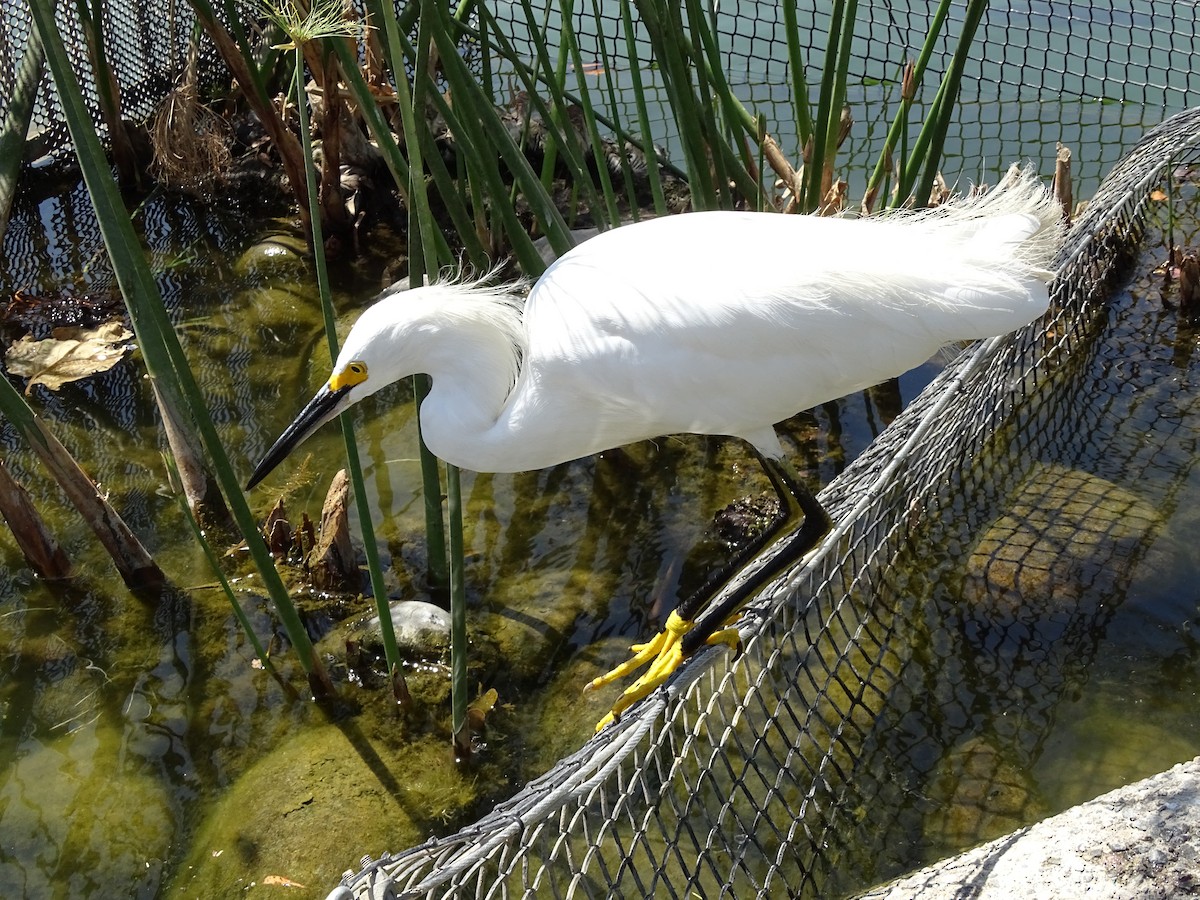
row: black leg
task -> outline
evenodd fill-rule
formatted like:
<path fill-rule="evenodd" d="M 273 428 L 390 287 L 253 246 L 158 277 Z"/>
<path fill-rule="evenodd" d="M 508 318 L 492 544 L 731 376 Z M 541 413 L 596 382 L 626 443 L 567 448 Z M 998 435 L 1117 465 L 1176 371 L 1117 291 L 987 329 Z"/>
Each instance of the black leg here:
<path fill-rule="evenodd" d="M 789 564 L 815 547 L 832 523 L 821 504 L 802 482 L 792 474 L 785 463 L 759 455 L 759 459 L 780 501 L 780 512 L 768 527 L 727 564 L 712 574 L 700 589 L 682 601 L 675 612 L 682 618 L 692 622 L 702 611 L 705 617 L 681 639 L 681 648 L 685 657 L 699 649 L 759 589 Z M 802 516 L 803 520 L 793 533 L 784 538 L 773 563 L 762 567 L 714 606 L 708 606 L 720 590 L 741 568 L 759 556 L 775 539 L 788 523 Z"/>
<path fill-rule="evenodd" d="M 707 579 L 701 589 L 688 597 L 669 615 L 661 632 L 648 642 L 635 645 L 630 659 L 589 683 L 587 690 L 603 687 L 646 666 L 646 671 L 621 696 L 596 728 L 601 729 L 664 682 L 685 657 L 695 652 L 731 618 L 763 584 L 778 574 L 785 566 L 815 547 L 830 526 L 830 519 L 815 497 L 788 470 L 784 463 L 758 456 L 780 500 L 781 510 L 767 529 L 725 565 Z M 712 601 L 738 571 L 757 560 L 785 526 L 802 515 L 804 522 L 783 540 L 783 544 L 769 562 L 763 562 L 714 606 Z M 702 611 L 704 620 L 695 619 Z"/>

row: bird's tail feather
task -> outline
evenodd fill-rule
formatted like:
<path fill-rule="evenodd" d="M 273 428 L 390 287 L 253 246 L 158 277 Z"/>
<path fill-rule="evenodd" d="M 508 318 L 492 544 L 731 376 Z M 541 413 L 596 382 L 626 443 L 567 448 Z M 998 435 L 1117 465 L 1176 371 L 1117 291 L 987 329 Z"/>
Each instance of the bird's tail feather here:
<path fill-rule="evenodd" d="M 930 209 L 908 213 L 914 220 L 934 231 L 952 231 L 965 243 L 968 256 L 982 263 L 1001 261 L 1006 263 L 1017 262 L 1026 267 L 1029 275 L 1046 280 L 1053 277 L 1053 263 L 1065 233 L 1062 209 L 1057 200 L 1045 187 L 1031 168 L 1013 165 L 997 185 L 990 190 Z"/>

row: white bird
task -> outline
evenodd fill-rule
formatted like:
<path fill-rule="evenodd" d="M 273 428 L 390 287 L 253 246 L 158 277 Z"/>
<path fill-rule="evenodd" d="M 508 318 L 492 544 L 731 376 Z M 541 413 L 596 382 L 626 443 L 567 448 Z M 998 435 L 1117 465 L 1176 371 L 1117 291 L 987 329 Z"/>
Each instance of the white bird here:
<path fill-rule="evenodd" d="M 1061 210 L 1032 173 L 1014 168 L 999 187 L 986 194 L 930 210 L 852 219 L 741 212 L 703 212 L 664 217 L 609 230 L 577 246 L 545 270 L 522 305 L 516 289 L 472 283 L 438 283 L 406 292 L 391 290 L 363 313 L 350 332 L 326 383 L 267 453 L 246 486 L 255 486 L 300 442 L 335 415 L 402 377 L 426 373 L 433 382 L 419 413 L 428 449 L 447 462 L 478 472 L 515 472 L 544 468 L 644 439 L 685 432 L 739 437 L 755 448 L 787 510 L 762 544 L 801 508 L 806 521 L 783 556 L 794 558 L 812 547 L 829 525 L 821 506 L 789 472 L 773 425 L 796 413 L 904 373 L 927 360 L 947 343 L 999 335 L 1025 325 L 1046 312 L 1052 261 L 1062 240 Z M 692 631 L 693 619 L 708 598 L 706 591 L 680 605 L 657 640 L 637 648 L 639 656 L 595 683 L 605 683 L 658 655 L 649 686 L 639 681 L 618 708 L 643 695 L 746 601 L 751 585 Z"/>

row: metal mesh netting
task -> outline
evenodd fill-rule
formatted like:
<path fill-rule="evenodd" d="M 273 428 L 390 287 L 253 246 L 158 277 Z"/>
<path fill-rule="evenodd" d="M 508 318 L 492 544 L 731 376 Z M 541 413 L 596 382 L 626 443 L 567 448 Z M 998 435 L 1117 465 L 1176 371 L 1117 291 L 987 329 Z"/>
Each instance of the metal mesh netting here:
<path fill-rule="evenodd" d="M 1040 0 L 992 4 L 985 13 L 963 73 L 960 104 L 943 153 L 943 170 L 949 182 L 991 180 L 1014 160 L 1029 158 L 1041 172 L 1052 170 L 1056 141 L 1073 149 L 1080 196 L 1088 196 L 1121 155 L 1153 123 L 1200 100 L 1191 66 L 1179 63 L 1193 54 L 1198 29 L 1194 5 L 1150 0 L 1104 0 L 1066 5 Z M 898 100 L 900 72 L 905 61 L 917 58 L 940 4 L 891 0 L 858 5 L 845 102 L 854 120 L 842 156 L 873 161 L 880 151 Z M 725 73 L 738 96 L 787 150 L 797 145 L 781 3 L 712 3 L 711 17 L 720 36 Z M 576 3 L 573 27 L 583 60 L 597 63 L 592 102 L 619 122 L 635 121 L 626 39 L 617 2 Z M 797 17 L 807 82 L 815 102 L 831 19 L 831 3 L 797 3 Z M 963 30 L 966 3 L 954 3 L 929 63 L 925 90 L 916 97 L 913 121 L 923 118 Z M 534 53 L 529 31 L 537 29 L 552 51 L 562 39 L 560 22 L 538 2 L 531 20 L 522 15 L 520 4 L 498 4 L 496 16 L 508 15 L 510 36 L 520 53 Z M 635 19 L 635 48 L 641 63 L 639 77 L 649 98 L 661 97 L 654 140 L 676 152 L 673 127 L 651 50 Z M 861 195 L 866 176 L 853 166 L 840 175 L 850 181 L 852 198 Z M 609 103 L 604 87 L 609 80 L 615 87 L 615 102 Z"/>
<path fill-rule="evenodd" d="M 189 33 L 194 25 L 191 11 L 171 4 L 159 8 L 153 4 L 118 2 L 100 4 L 103 33 L 108 36 L 106 51 L 121 91 L 122 114 L 129 119 L 140 122 L 151 116 L 183 70 Z M 7 115 L 19 66 L 33 28 L 30 10 L 24 0 L 1 0 L 0 5 L 0 121 Z M 58 158 L 71 152 L 71 142 L 48 71 L 43 76 L 29 131 L 32 153 Z M 59 4 L 55 17 L 97 128 L 102 126 L 95 82 L 88 60 L 84 36 L 74 4 Z"/>
<path fill-rule="evenodd" d="M 676 680 L 473 826 L 350 873 L 334 896 L 835 896 L 891 874 L 914 825 L 906 772 L 928 770 L 928 757 L 972 730 L 970 705 L 984 698 L 1014 714 L 995 716 L 1007 740 L 1029 757 L 1044 738 L 1063 690 L 1092 658 L 1104 624 L 1121 601 L 1131 563 L 1192 468 L 1183 448 L 1170 480 L 1137 499 L 1099 476 L 1143 472 L 1164 450 L 1162 440 L 1107 447 L 1108 418 L 1167 423 L 1176 422 L 1191 397 L 1164 384 L 1129 382 L 1096 356 L 1109 286 L 1138 241 L 1149 192 L 1169 168 L 1200 162 L 1200 111 L 1191 111 L 1152 131 L 1106 180 L 1067 241 L 1049 315 L 1037 325 L 979 345 L 955 361 L 823 495 L 836 529 L 804 566 L 753 603 L 739 625 L 747 648 L 736 662 L 722 651 L 706 650 L 685 666 Z M 1012 603 L 997 589 L 1007 568 L 1042 585 L 1043 606 Z M 1071 540 L 1097 551 L 1078 560 L 1029 535 L 1034 531 L 1054 536 L 1068 514 Z M 955 667 L 992 661 L 972 694 L 956 689 Z M 991 800 L 1004 781 L 1004 771 L 984 766 L 973 773 Z M 1105 463 L 1094 476 L 1071 466 L 1103 447 Z M 1100 391 L 1105 403 L 1081 402 Z M 1031 671 L 1040 690 L 1026 690 Z"/>
<path fill-rule="evenodd" d="M 1200 101 L 1200 95 L 1188 64 L 1198 32 L 1194 4 L 1155 0 L 1104 0 L 1064 6 L 1043 0 L 996 4 L 986 12 L 963 76 L 960 108 L 944 152 L 947 179 L 978 179 L 1026 156 L 1039 163 L 1052 161 L 1056 140 L 1075 149 L 1081 196 L 1085 196 L 1150 122 Z M 875 158 L 895 103 L 900 67 L 920 50 L 938 4 L 889 1 L 859 5 L 846 101 L 855 120 L 844 155 L 850 159 Z M 123 115 L 145 122 L 182 72 L 195 19 L 188 6 L 113 1 L 102 5 L 107 54 L 122 93 Z M 777 3 L 713 4 L 728 75 L 738 94 L 756 114 L 762 114 L 785 150 L 796 146 L 782 10 Z M 622 124 L 635 121 L 619 2 L 576 3 L 574 28 L 583 58 L 608 64 L 598 68 L 592 102 Z M 29 9 L 22 0 L 0 0 L 0 120 L 5 116 L 31 28 Z M 60 157 L 70 152 L 69 139 L 48 77 L 44 74 L 31 128 L 38 152 Z M 809 83 L 815 91 L 831 18 L 826 4 L 800 3 L 797 12 Z M 79 20 L 70 4 L 61 4 L 57 19 L 97 125 L 102 125 Z M 951 4 L 947 31 L 930 60 L 929 89 L 917 98 L 913 120 L 918 120 L 951 56 L 965 13 L 964 5 Z M 672 128 L 666 106 L 652 103 L 661 89 L 647 44 L 638 33 L 635 44 L 644 64 L 640 73 L 656 122 L 656 139 L 672 150 Z M 531 27 L 518 4 L 502 3 L 494 8 L 519 53 L 532 54 Z M 532 3 L 533 23 L 553 51 L 561 37 L 557 4 Z M 203 69 L 210 71 L 216 55 L 206 41 L 201 42 Z M 246 23 L 261 17 L 256 4 L 238 3 Z M 981 158 L 981 148 L 1003 146 L 998 158 Z"/>
<path fill-rule="evenodd" d="M 995 670 L 984 674 L 1018 714 L 1008 718 L 1012 742 L 1032 754 L 1074 669 L 1084 666 L 1112 604 L 1028 619 L 1003 608 L 986 614 L 955 599 L 973 589 L 960 572 L 964 555 L 983 555 L 985 572 L 1018 563 L 1051 582 L 1083 582 L 1098 596 L 1120 596 L 1122 569 L 1034 556 L 1014 510 L 1036 510 L 1045 491 L 1068 491 L 1083 508 L 1123 502 L 1091 481 L 1071 482 L 1058 467 L 1103 435 L 1102 422 L 1081 419 L 1073 394 L 1107 388 L 1086 376 L 1095 361 L 1094 333 L 1105 314 L 1103 287 L 1137 236 L 1147 188 L 1168 165 L 1196 160 L 1200 115 L 1189 113 L 1155 132 L 1115 171 L 1072 234 L 1052 316 L 1042 327 L 982 345 L 958 360 L 822 496 L 839 529 L 791 583 L 767 592 L 742 620 L 747 650 L 737 662 L 714 650 L 695 658 L 671 685 L 469 829 L 371 864 L 345 881 L 354 896 L 652 895 L 657 896 L 837 895 L 893 873 L 914 814 L 903 772 L 922 769 L 934 746 L 950 746 L 971 713 L 953 688 L 964 640 L 1001 648 Z M 1194 4 L 1113 0 L 1089 4 L 1013 3 L 989 11 L 964 81 L 963 103 L 948 147 L 947 176 L 977 176 L 1021 157 L 1049 160 L 1057 139 L 1074 148 L 1082 197 L 1149 119 L 1200 101 L 1190 70 L 1197 22 Z M 882 142 L 896 71 L 923 41 L 933 4 L 863 3 L 849 101 L 857 121 L 843 156 L 870 159 Z M 112 58 L 129 118 L 147 117 L 182 67 L 191 14 L 166 15 L 155 5 L 112 2 L 107 7 Z M 729 69 L 750 107 L 766 113 L 785 148 L 790 134 L 782 16 L 772 4 L 739 3 L 717 12 Z M 0 118 L 30 29 L 24 2 L 0 0 Z M 584 53 L 619 61 L 624 48 L 617 17 L 604 2 L 576 22 Z M 45 152 L 61 154 L 69 144 L 52 95 L 45 85 L 33 118 Z M 1127 415 L 1159 416 L 1171 401 L 1146 384 L 1137 394 L 1112 390 Z M 827 12 L 801 13 L 808 59 L 819 60 L 829 22 Z M 1052 688 L 1028 703 L 1011 685 L 1018 660 Z M 64 5 L 59 16 L 80 73 L 88 70 L 74 12 Z M 12 229 L 5 250 L 12 272 L 38 265 L 40 249 L 14 246 Z M 79 235 L 88 216 L 59 209 L 46 230 Z M 1114 468 L 1144 466 L 1148 445 L 1111 459 Z M 1129 536 L 1105 534 L 1113 556 L 1137 552 Z M 74 252 L 85 259 L 101 245 L 94 229 Z M 671 124 L 664 109 L 657 137 L 672 150 Z M 1174 501 L 1170 484 L 1149 502 L 1161 508 Z M 529 27 L 511 4 L 514 40 Z M 619 63 L 612 65 L 620 105 L 624 83 Z M 963 9 L 953 7 L 951 35 L 957 34 Z M 980 160 L 981 146 L 996 148 L 997 158 Z M 1128 508 L 1128 520 L 1142 520 L 1142 507 Z M 931 72 L 944 69 L 948 47 Z M 622 122 L 633 113 L 609 109 Z"/>

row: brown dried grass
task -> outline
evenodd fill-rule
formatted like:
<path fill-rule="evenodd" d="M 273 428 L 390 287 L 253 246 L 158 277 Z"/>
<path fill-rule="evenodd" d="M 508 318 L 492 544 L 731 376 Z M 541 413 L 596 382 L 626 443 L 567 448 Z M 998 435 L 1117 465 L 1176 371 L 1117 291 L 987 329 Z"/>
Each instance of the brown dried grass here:
<path fill-rule="evenodd" d="M 154 119 L 150 132 L 154 156 L 154 172 L 161 183 L 175 187 L 194 188 L 218 178 L 227 171 L 231 162 L 228 129 L 224 120 L 205 106 L 199 99 L 194 84 L 189 80 L 167 94 Z"/>

